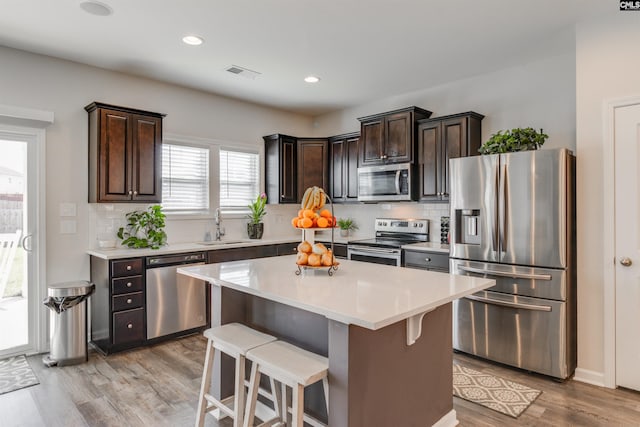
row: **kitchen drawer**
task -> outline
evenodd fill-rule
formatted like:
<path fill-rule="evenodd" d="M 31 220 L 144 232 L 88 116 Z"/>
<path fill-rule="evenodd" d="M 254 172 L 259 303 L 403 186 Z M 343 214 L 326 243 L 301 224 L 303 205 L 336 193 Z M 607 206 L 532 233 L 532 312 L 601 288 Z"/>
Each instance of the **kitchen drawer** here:
<path fill-rule="evenodd" d="M 136 258 L 132 259 L 128 259 L 115 261 L 112 261 L 111 265 L 112 271 L 112 277 L 120 277 L 127 276 L 138 275 L 142 274 L 143 269 L 143 265 L 142 258 Z"/>
<path fill-rule="evenodd" d="M 137 292 L 143 290 L 143 283 L 142 276 L 132 276 L 128 277 L 116 279 L 112 279 L 112 294 L 115 295 L 127 293 Z"/>
<path fill-rule="evenodd" d="M 448 271 L 449 267 L 449 255 L 445 253 L 439 253 L 420 251 L 415 251 L 405 250 L 404 253 L 405 257 L 405 261 L 404 265 L 407 267 L 415 267 L 424 269 L 444 271 Z"/>
<path fill-rule="evenodd" d="M 144 321 L 144 311 L 141 307 L 137 309 L 129 310 L 116 313 L 113 314 L 113 345 L 116 345 L 140 341 L 141 342 L 145 340 Z"/>
<path fill-rule="evenodd" d="M 133 309 L 143 307 L 144 300 L 144 296 L 143 292 L 137 292 L 115 296 L 112 297 L 112 308 L 113 312 Z"/>
<path fill-rule="evenodd" d="M 292 243 L 277 244 L 276 247 L 277 255 L 279 256 L 297 254 L 297 248 L 298 242 L 290 242 Z"/>

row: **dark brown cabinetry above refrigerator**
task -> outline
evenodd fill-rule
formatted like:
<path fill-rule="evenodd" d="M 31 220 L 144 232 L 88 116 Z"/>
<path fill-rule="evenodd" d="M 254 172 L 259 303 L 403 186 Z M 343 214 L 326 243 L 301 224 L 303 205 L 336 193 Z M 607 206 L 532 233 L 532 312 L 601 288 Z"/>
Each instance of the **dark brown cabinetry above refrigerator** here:
<path fill-rule="evenodd" d="M 162 122 L 164 115 L 156 113 L 94 102 L 84 108 L 89 114 L 89 202 L 148 202 L 155 203 L 161 201 Z"/>
<path fill-rule="evenodd" d="M 358 192 L 358 177 L 357 173 L 358 161 L 358 152 L 360 132 L 354 132 L 346 134 L 334 136 L 329 138 L 330 150 L 330 183 L 328 191 L 334 203 L 357 202 Z"/>
<path fill-rule="evenodd" d="M 418 145 L 419 201 L 449 201 L 449 159 L 478 155 L 478 150 L 481 144 L 481 122 L 484 116 L 474 112 L 467 112 L 458 114 L 434 118 L 423 119 L 418 122 Z"/>
<path fill-rule="evenodd" d="M 327 189 L 329 182 L 329 146 L 327 138 L 300 138 L 279 134 L 275 134 L 263 137 L 265 144 L 265 185 L 268 203 L 299 203 L 304 192 L 309 186 L 316 186 Z"/>
<path fill-rule="evenodd" d="M 430 117 L 431 112 L 414 106 L 389 112 L 358 118 L 361 123 L 361 135 L 359 151 L 359 166 L 368 166 L 395 163 L 402 163 L 413 162 L 415 157 L 414 150 L 414 142 L 416 138 L 417 124 L 418 120 Z"/>

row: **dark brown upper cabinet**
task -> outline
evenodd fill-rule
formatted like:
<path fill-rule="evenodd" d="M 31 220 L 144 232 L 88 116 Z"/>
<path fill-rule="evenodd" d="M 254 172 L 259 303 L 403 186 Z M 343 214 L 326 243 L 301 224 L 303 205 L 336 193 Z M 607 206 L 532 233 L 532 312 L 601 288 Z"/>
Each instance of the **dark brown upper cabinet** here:
<path fill-rule="evenodd" d="M 477 155 L 481 140 L 481 122 L 484 116 L 473 111 L 454 115 L 426 119 L 418 121 L 418 164 L 420 185 L 419 190 L 419 201 L 449 201 L 449 159 Z"/>
<path fill-rule="evenodd" d="M 305 190 L 311 186 L 317 186 L 326 189 L 329 183 L 328 173 L 329 147 L 327 138 L 298 138 L 281 134 L 276 134 L 263 137 L 265 144 L 265 185 L 268 203 L 299 203 Z"/>
<path fill-rule="evenodd" d="M 358 119 L 361 123 L 361 134 L 359 152 L 359 166 L 412 162 L 415 158 L 414 149 L 414 144 L 418 120 L 430 117 L 431 112 L 414 106 L 402 109 L 360 118 Z"/>
<path fill-rule="evenodd" d="M 84 108 L 89 113 L 89 202 L 144 202 L 161 203 L 162 127 L 163 114 L 156 113 L 94 102 Z"/>
<path fill-rule="evenodd" d="M 327 138 L 299 138 L 297 142 L 297 202 L 301 202 L 305 191 L 308 187 L 316 186 L 321 188 L 328 192 L 329 184 L 329 146 Z"/>
<path fill-rule="evenodd" d="M 357 202 L 358 180 L 357 172 L 358 162 L 360 132 L 356 132 L 347 134 L 335 136 L 329 138 L 330 148 L 330 178 L 329 193 L 334 203 Z"/>
<path fill-rule="evenodd" d="M 297 183 L 296 166 L 297 162 L 296 141 L 295 137 L 279 134 L 276 134 L 263 137 L 265 144 L 265 185 L 268 203 L 276 204 L 279 203 L 295 203 L 297 199 Z"/>

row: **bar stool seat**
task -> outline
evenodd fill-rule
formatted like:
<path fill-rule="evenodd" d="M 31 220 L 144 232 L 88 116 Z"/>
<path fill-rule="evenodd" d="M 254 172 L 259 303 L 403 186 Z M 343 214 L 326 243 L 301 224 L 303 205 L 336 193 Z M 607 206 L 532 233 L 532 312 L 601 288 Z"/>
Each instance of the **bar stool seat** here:
<path fill-rule="evenodd" d="M 208 340 L 203 372 L 196 422 L 196 426 L 200 427 L 204 425 L 205 413 L 217 409 L 234 420 L 234 427 L 242 426 L 244 419 L 245 387 L 245 357 L 248 351 L 265 344 L 276 341 L 275 337 L 260 332 L 238 323 L 231 323 L 205 330 L 204 335 Z M 227 354 L 235 359 L 234 403 L 232 408 L 228 407 L 225 401 L 220 401 L 209 394 L 215 349 Z"/>
<path fill-rule="evenodd" d="M 273 394 L 276 400 L 276 417 L 260 425 L 272 425 L 275 420 L 287 424 L 288 410 L 287 405 L 286 386 L 292 387 L 292 426 L 297 427 L 302 427 L 304 415 L 304 387 L 322 380 L 324 390 L 325 402 L 328 415 L 328 370 L 329 366 L 327 358 L 299 348 L 291 344 L 281 341 L 275 341 L 250 350 L 246 353 L 246 358 L 252 362 L 252 366 L 244 424 L 245 427 L 253 426 L 259 383 L 261 374 L 268 375 L 271 380 Z M 281 384 L 281 389 L 274 385 L 274 381 Z"/>

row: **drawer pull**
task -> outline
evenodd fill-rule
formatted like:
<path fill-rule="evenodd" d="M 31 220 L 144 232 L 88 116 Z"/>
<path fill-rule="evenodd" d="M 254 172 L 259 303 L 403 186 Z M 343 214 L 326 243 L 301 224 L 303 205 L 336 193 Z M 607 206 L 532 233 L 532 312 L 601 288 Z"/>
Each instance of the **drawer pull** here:
<path fill-rule="evenodd" d="M 431 258 L 428 257 L 426 258 L 425 259 L 426 262 L 431 262 Z"/>
<path fill-rule="evenodd" d="M 133 324 L 131 323 L 130 322 L 127 326 L 128 329 L 132 329 L 133 328 Z"/>
<path fill-rule="evenodd" d="M 132 270 L 132 266 L 131 265 L 127 265 L 126 268 L 127 272 L 128 271 Z"/>
<path fill-rule="evenodd" d="M 132 302 L 132 298 L 131 300 L 130 298 L 126 300 L 127 304 L 131 304 Z"/>
<path fill-rule="evenodd" d="M 132 282 L 127 282 L 126 286 L 129 288 L 132 287 Z"/>

